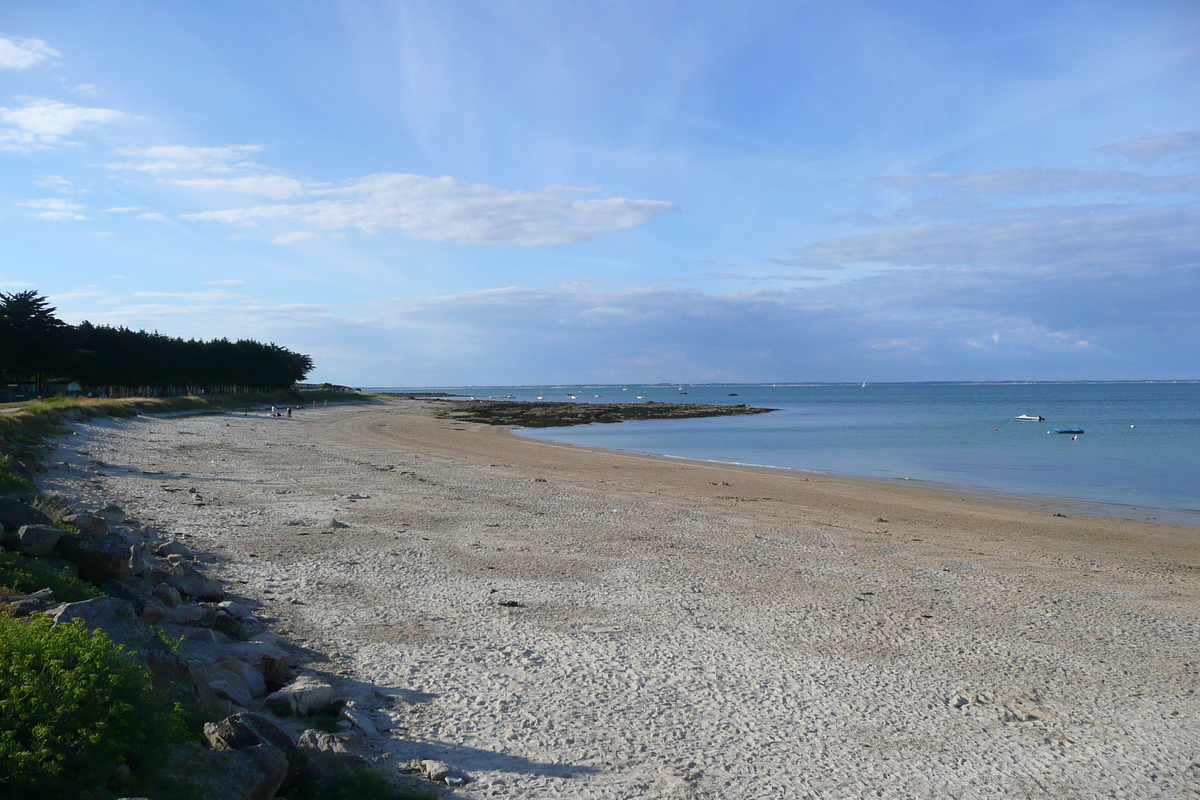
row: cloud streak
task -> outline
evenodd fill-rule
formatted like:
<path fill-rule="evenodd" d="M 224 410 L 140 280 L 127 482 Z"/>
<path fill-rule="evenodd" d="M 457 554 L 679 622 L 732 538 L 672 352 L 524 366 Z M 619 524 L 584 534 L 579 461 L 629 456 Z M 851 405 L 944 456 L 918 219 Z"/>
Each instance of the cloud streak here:
<path fill-rule="evenodd" d="M 338 188 L 309 190 L 309 194 L 328 197 L 308 203 L 267 205 L 187 214 L 185 219 L 248 226 L 263 224 L 294 225 L 317 231 L 356 229 L 368 235 L 391 229 L 400 231 L 413 238 L 474 245 L 535 247 L 560 245 L 587 240 L 611 232 L 639 225 L 662 214 L 679 210 L 670 202 L 621 198 L 571 199 L 552 192 L 511 192 L 480 184 L 470 184 L 450 178 L 407 174 L 381 173 L 360 178 Z"/>
<path fill-rule="evenodd" d="M 49 148 L 61 142 L 77 130 L 92 127 L 113 121 L 123 116 L 120 112 L 110 109 L 81 107 L 44 98 L 17 98 L 24 101 L 23 105 L 11 108 L 0 106 L 0 122 L 9 127 L 0 128 L 0 149 L 22 151 Z"/>

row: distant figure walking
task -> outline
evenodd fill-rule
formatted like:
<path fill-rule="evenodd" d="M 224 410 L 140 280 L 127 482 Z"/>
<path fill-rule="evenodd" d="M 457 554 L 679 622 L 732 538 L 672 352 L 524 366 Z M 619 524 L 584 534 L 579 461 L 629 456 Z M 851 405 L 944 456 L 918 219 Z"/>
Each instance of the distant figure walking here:
<path fill-rule="evenodd" d="M 273 405 L 271 408 L 271 417 L 276 417 L 280 415 L 277 413 L 276 406 Z"/>
<path fill-rule="evenodd" d="M 292 409 L 291 407 L 287 407 L 286 417 L 291 418 L 292 416 Z"/>

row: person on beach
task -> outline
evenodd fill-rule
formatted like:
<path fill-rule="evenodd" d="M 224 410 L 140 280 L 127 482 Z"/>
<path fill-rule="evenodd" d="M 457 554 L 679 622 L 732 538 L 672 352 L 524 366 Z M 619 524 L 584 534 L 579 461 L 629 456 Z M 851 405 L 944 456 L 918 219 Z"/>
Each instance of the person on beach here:
<path fill-rule="evenodd" d="M 291 418 L 292 416 L 292 409 L 291 407 L 287 407 L 286 417 Z"/>

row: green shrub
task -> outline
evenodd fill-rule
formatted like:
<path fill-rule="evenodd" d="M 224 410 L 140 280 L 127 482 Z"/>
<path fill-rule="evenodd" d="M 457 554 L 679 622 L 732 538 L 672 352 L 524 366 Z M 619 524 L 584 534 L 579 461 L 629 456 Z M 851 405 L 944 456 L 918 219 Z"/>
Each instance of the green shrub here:
<path fill-rule="evenodd" d="M 292 770 L 294 777 L 285 782 L 276 800 L 436 800 L 437 795 L 431 791 L 414 791 L 397 789 L 383 776 L 367 765 L 327 759 L 325 769 L 314 771 L 307 769 L 306 760 L 312 757 L 302 752 Z"/>
<path fill-rule="evenodd" d="M 136 776 L 164 744 L 188 739 L 180 707 L 169 708 L 165 699 L 153 690 L 148 673 L 101 631 L 86 631 L 81 623 L 55 626 L 49 618 L 38 614 L 21 620 L 0 613 L 0 797 L 77 798 L 104 785 L 119 765 L 128 764 Z"/>
<path fill-rule="evenodd" d="M 29 482 L 19 475 L 12 471 L 9 464 L 10 456 L 6 455 L 0 455 L 0 496 L 29 491 L 33 488 Z"/>
<path fill-rule="evenodd" d="M 20 554 L 0 551 L 0 592 L 6 589 L 13 594 L 28 594 L 49 587 L 54 593 L 55 599 L 61 602 L 75 602 L 89 599 L 99 596 L 100 592 L 96 587 L 70 575 L 66 568 L 57 570 L 43 563 L 38 559 L 30 558 Z"/>

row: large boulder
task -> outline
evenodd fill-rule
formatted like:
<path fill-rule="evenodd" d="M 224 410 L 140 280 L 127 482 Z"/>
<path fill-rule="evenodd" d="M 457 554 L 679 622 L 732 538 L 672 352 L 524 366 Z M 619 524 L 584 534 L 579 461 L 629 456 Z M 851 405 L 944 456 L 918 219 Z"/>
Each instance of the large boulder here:
<path fill-rule="evenodd" d="M 180 784 L 180 788 L 191 789 L 196 796 L 219 798 L 223 800 L 269 800 L 274 797 L 287 775 L 289 764 L 284 752 L 271 744 L 260 744 L 235 750 L 203 750 L 199 752 L 182 748 L 171 755 L 164 766 L 164 771 Z"/>
<path fill-rule="evenodd" d="M 270 744 L 280 749 L 290 760 L 295 756 L 296 748 L 289 736 L 274 721 L 263 715 L 251 712 L 240 712 L 216 723 L 205 723 L 204 734 L 211 748 L 215 750 L 238 750 L 261 744 Z"/>
<path fill-rule="evenodd" d="M 0 607 L 6 607 L 14 617 L 23 617 L 35 612 L 44 612 L 54 607 L 57 602 L 51 589 L 45 588 L 28 595 L 9 596 L 0 601 Z"/>
<path fill-rule="evenodd" d="M 64 535 L 58 542 L 57 551 L 61 556 L 77 564 L 82 579 L 98 583 L 113 579 L 123 582 L 130 577 L 132 552 L 130 546 L 120 538 L 87 530 L 74 534 Z"/>
<path fill-rule="evenodd" d="M 170 650 L 153 628 L 141 621 L 133 604 L 125 600 L 109 596 L 102 596 L 89 600 L 61 605 L 51 616 L 57 624 L 66 624 L 78 619 L 82 621 L 87 630 L 100 629 L 115 643 L 122 645 L 138 654 L 153 652 L 165 653 Z"/>
<path fill-rule="evenodd" d="M 165 568 L 155 570 L 153 576 L 156 582 L 165 583 L 175 588 L 180 594 L 191 596 L 203 601 L 216 602 L 224 600 L 225 592 L 219 583 L 201 574 L 179 555 L 167 556 Z"/>
<path fill-rule="evenodd" d="M 256 641 L 247 641 L 232 645 L 228 649 L 234 656 L 256 668 L 260 673 L 267 686 L 277 690 L 286 684 L 290 675 L 290 655 L 280 648 L 269 643 Z"/>
<path fill-rule="evenodd" d="M 22 526 L 29 525 L 52 525 L 52 520 L 45 514 L 29 505 L 10 498 L 0 498 L 0 523 L 3 527 L 3 543 L 5 547 L 16 548 L 18 542 L 17 533 Z"/>
<path fill-rule="evenodd" d="M 64 531 L 50 525 L 35 524 L 20 526 L 17 535 L 17 548 L 24 554 L 31 557 L 41 557 L 48 556 L 53 552 L 60 539 L 65 535 Z"/>
<path fill-rule="evenodd" d="M 76 528 L 82 532 L 89 532 L 104 535 L 109 534 L 109 529 L 105 519 L 96 515 L 85 513 L 78 513 L 64 516 L 63 522 Z"/>
<path fill-rule="evenodd" d="M 266 702 L 268 709 L 281 716 L 295 715 L 304 716 L 316 711 L 326 710 L 335 704 L 334 690 L 331 685 L 313 676 L 301 676 L 287 686 L 268 696 Z"/>

